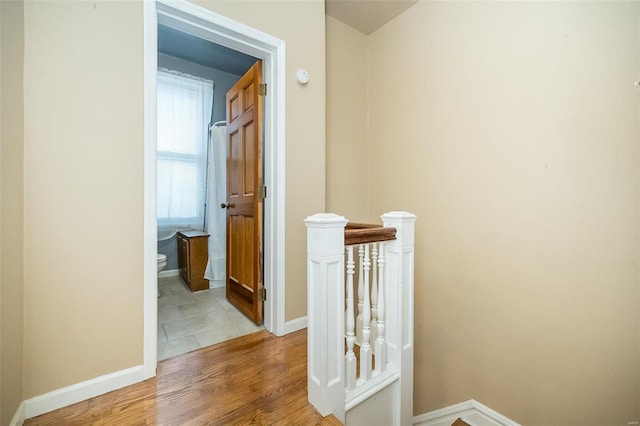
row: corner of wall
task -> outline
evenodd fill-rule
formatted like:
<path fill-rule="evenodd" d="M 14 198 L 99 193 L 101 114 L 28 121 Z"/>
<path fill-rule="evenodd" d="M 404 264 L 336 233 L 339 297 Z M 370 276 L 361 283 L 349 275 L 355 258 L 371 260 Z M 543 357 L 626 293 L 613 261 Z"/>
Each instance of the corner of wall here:
<path fill-rule="evenodd" d="M 0 2 L 0 99 L 0 424 L 11 424 L 19 414 L 24 392 L 23 362 L 24 318 L 23 257 L 23 203 L 24 191 L 23 182 L 24 116 L 23 106 L 24 42 L 24 1 Z"/>
<path fill-rule="evenodd" d="M 18 407 L 13 417 L 9 423 L 9 426 L 22 426 L 26 419 L 25 412 L 25 403 L 21 402 Z"/>
<path fill-rule="evenodd" d="M 368 220 L 368 195 L 367 180 L 369 175 L 368 166 L 369 160 L 367 136 L 367 77 L 366 42 L 367 36 L 331 16 L 326 16 L 326 64 L 327 74 L 326 97 L 326 144 L 325 148 L 326 158 L 326 206 L 328 211 L 346 216 L 349 220 L 364 221 Z"/>
<path fill-rule="evenodd" d="M 2 63 L 3 65 L 2 56 L 2 33 L 1 29 L 2 17 L 2 8 L 0 4 L 0 82 L 2 81 Z M 2 266 L 0 262 L 0 320 L 2 316 L 2 277 L 1 279 L 2 271 Z M 2 365 L 2 333 L 0 329 L 0 384 L 3 370 Z M 3 411 L 2 396 L 3 394 L 1 384 L 0 387 L 0 422 L 2 422 L 3 417 L 2 415 Z M 1 224 L 2 212 L 2 191 L 0 190 L 0 240 L 2 236 L 2 228 Z M 2 141 L 1 135 L 2 133 L 2 106 L 0 101 L 0 145 Z M 2 168 L 0 164 L 0 188 L 2 184 L 2 180 L 1 176 Z M 2 85 L 0 84 L 0 99 L 2 99 Z M 2 257 L 2 251 L 0 245 L 0 260 Z M 0 147 L 0 159 L 2 152 Z"/>
<path fill-rule="evenodd" d="M 370 42 L 371 40 L 370 35 L 366 35 L 365 52 L 365 69 L 366 73 L 365 78 L 365 83 L 366 87 L 365 98 L 366 129 L 365 133 L 367 156 L 367 181 L 368 183 L 366 187 L 366 211 L 365 213 L 370 222 L 377 223 L 380 219 L 379 217 L 382 212 L 378 212 L 378 217 L 372 214 L 371 207 L 372 192 L 371 177 L 371 147 L 370 124 L 370 65 L 371 67 L 370 58 Z"/>
<path fill-rule="evenodd" d="M 520 426 L 518 423 L 508 418 L 475 400 L 471 399 L 466 401 L 442 408 L 431 412 L 413 417 L 413 425 L 420 426 L 449 426 L 459 418 L 472 425 L 485 426 Z"/>

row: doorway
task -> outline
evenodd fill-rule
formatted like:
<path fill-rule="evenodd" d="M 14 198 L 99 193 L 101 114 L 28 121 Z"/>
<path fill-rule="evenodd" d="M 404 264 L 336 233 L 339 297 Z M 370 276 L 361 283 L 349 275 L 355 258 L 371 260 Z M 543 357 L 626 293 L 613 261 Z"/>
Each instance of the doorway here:
<path fill-rule="evenodd" d="M 268 196 L 264 201 L 264 286 L 268 295 L 264 305 L 264 325 L 267 330 L 277 335 L 284 334 L 284 148 L 284 61 L 285 45 L 283 41 L 190 3 L 189 2 L 144 2 L 145 34 L 145 176 L 144 260 L 144 375 L 146 379 L 155 375 L 157 356 L 157 276 L 155 262 L 157 253 L 156 184 L 156 79 L 158 38 L 157 25 L 161 24 L 263 60 L 265 82 L 269 88 L 268 95 L 264 100 L 265 107 L 264 122 L 264 182 L 268 189 Z"/>
<path fill-rule="evenodd" d="M 251 300 L 259 295 L 258 287 L 262 273 L 262 199 L 252 196 L 262 183 L 262 99 L 257 92 L 258 82 L 253 80 L 262 77 L 261 60 L 160 24 L 158 28 L 158 75 L 157 79 L 158 129 L 158 251 L 167 262 L 158 279 L 158 333 L 157 356 L 159 361 L 250 333 L 262 330 L 262 302 Z M 243 208 L 247 201 L 257 210 Z M 235 226 L 238 220 L 251 226 Z M 244 228 L 252 228 L 249 236 Z"/>

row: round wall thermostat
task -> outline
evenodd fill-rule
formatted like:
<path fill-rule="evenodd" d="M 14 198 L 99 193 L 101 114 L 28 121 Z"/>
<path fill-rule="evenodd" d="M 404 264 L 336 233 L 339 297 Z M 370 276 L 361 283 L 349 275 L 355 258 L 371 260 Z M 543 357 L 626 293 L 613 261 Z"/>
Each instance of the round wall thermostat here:
<path fill-rule="evenodd" d="M 302 69 L 299 69 L 296 74 L 297 81 L 302 84 L 304 85 L 308 83 L 309 81 L 309 76 L 306 70 Z"/>

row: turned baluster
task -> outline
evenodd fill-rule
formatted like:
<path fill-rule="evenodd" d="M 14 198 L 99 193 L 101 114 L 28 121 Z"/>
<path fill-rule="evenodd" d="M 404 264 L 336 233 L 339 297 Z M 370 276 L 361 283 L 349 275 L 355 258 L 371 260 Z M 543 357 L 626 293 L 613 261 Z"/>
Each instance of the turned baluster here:
<path fill-rule="evenodd" d="M 371 320 L 370 329 L 371 333 L 370 342 L 374 342 L 377 337 L 377 315 L 378 293 L 378 275 L 377 260 L 378 256 L 377 243 L 371 243 L 371 260 L 372 264 L 371 275 Z M 373 353 L 375 354 L 375 348 L 372 344 Z"/>
<path fill-rule="evenodd" d="M 353 246 L 349 246 L 347 250 L 346 279 L 347 277 L 347 304 L 346 327 L 346 336 L 347 352 L 345 356 L 345 385 L 347 390 L 353 389 L 356 384 L 356 366 L 357 360 L 354 351 L 355 336 L 354 331 L 355 326 L 354 297 L 354 283 L 355 265 L 353 251 Z"/>
<path fill-rule="evenodd" d="M 357 293 L 358 297 L 358 301 L 357 305 L 358 309 L 358 315 L 356 321 L 356 344 L 361 345 L 362 338 L 363 316 L 363 308 L 364 286 L 363 266 L 364 250 L 364 244 L 361 244 L 358 249 L 358 256 L 359 260 L 358 265 L 358 289 Z"/>
<path fill-rule="evenodd" d="M 372 370 L 372 349 L 370 343 L 370 331 L 371 313 L 369 281 L 371 262 L 369 255 L 369 245 L 367 244 L 364 248 L 363 270 L 364 274 L 363 308 L 362 335 L 362 340 L 360 352 L 360 378 L 365 382 L 371 378 Z"/>

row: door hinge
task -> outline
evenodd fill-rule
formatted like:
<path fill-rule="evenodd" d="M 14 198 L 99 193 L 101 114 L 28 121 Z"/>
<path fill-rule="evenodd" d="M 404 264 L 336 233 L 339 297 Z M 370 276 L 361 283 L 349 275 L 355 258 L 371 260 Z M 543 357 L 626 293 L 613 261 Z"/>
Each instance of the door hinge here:
<path fill-rule="evenodd" d="M 263 186 L 260 186 L 258 192 L 260 193 L 258 194 L 261 199 L 266 199 L 267 197 L 267 188 L 265 185 L 261 185 Z"/>
<path fill-rule="evenodd" d="M 261 83 L 259 86 L 259 95 L 265 97 L 263 96 L 267 96 L 267 84 L 265 83 Z"/>
<path fill-rule="evenodd" d="M 261 301 L 266 301 L 267 299 L 267 294 L 266 287 L 265 289 L 264 287 L 259 290 L 259 297 Z"/>

